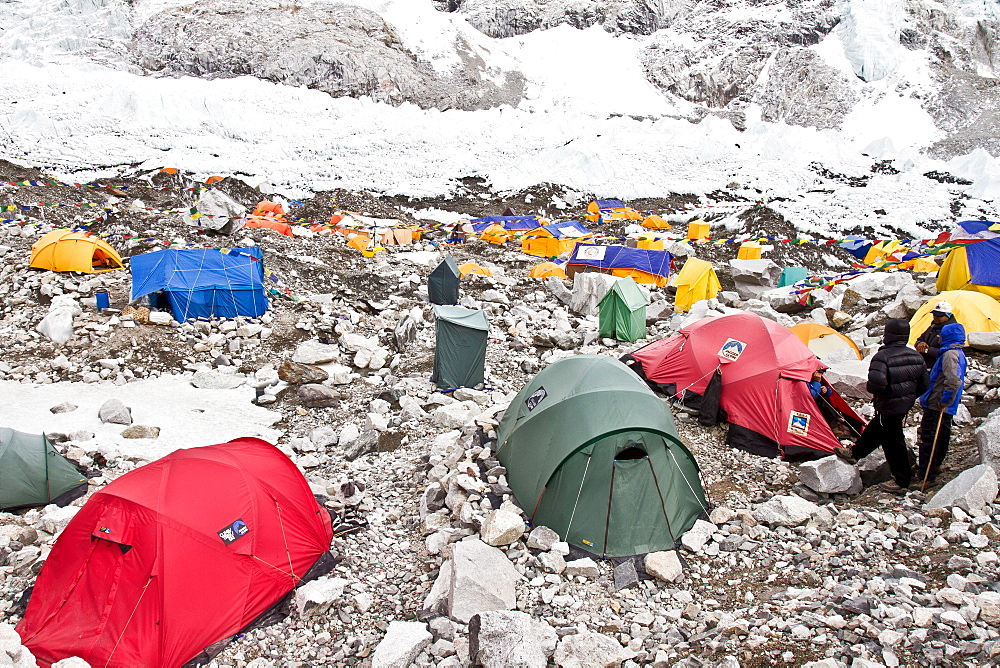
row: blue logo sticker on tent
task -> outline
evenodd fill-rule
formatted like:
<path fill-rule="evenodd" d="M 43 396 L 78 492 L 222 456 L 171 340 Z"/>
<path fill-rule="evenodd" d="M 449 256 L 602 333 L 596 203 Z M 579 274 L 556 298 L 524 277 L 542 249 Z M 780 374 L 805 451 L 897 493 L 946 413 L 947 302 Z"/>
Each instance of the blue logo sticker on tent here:
<path fill-rule="evenodd" d="M 717 354 L 725 360 L 734 361 L 738 360 L 741 355 L 744 351 L 746 347 L 745 343 L 729 337 Z"/>
<path fill-rule="evenodd" d="M 227 546 L 232 543 L 249 532 L 248 526 L 242 519 L 239 519 L 217 532 L 220 537 Z"/>
<path fill-rule="evenodd" d="M 795 411 L 790 411 L 789 420 L 787 431 L 790 433 L 802 436 L 807 436 L 811 417 L 809 414 Z"/>

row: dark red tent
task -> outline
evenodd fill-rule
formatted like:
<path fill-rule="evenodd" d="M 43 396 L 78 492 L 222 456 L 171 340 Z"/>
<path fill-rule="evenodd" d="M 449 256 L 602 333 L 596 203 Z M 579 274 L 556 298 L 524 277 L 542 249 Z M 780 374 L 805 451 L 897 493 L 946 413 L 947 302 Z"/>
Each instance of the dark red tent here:
<path fill-rule="evenodd" d="M 291 461 L 275 447 L 257 438 L 242 438 L 224 444 L 181 450 L 126 474 L 93 495 L 60 535 L 41 571 L 23 619 L 16 630 L 42 666 L 76 655 L 97 667 L 179 666 L 199 655 L 209 645 L 235 634 L 291 590 L 328 549 L 332 538 L 330 515 L 314 499 L 306 481 Z"/>
<path fill-rule="evenodd" d="M 715 396 L 730 425 L 728 440 L 730 445 L 766 456 L 780 456 L 786 459 L 805 459 L 826 456 L 840 443 L 809 391 L 807 384 L 815 370 L 824 366 L 807 346 L 785 327 L 749 312 L 699 320 L 672 337 L 655 342 L 632 353 L 647 380 L 675 397 L 688 399 Z M 860 429 L 865 422 L 834 392 L 830 401 L 852 429 Z M 717 370 L 720 381 L 710 387 Z"/>

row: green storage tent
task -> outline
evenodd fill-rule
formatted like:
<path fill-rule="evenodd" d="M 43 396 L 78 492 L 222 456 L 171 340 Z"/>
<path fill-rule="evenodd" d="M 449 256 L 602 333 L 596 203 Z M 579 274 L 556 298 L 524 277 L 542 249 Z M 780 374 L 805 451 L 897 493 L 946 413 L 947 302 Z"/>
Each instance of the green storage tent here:
<path fill-rule="evenodd" d="M 85 494 L 88 480 L 67 460 L 57 452 L 52 444 L 44 435 L 28 434 L 8 428 L 0 428 L 0 509 L 11 509 L 55 503 L 63 505 Z"/>
<path fill-rule="evenodd" d="M 628 367 L 613 358 L 594 355 L 580 355 L 557 361 L 540 372 L 517 394 L 498 426 L 497 457 L 507 469 L 508 484 L 534 524 L 550 527 L 569 543 L 597 555 L 619 557 L 671 549 L 707 507 L 696 461 L 677 436 L 670 410 Z"/>
<path fill-rule="evenodd" d="M 430 274 L 428 278 L 428 292 L 430 303 L 444 305 L 453 305 L 458 303 L 459 297 L 460 271 L 453 257 L 449 253 Z"/>
<path fill-rule="evenodd" d="M 634 279 L 629 277 L 617 280 L 599 302 L 599 336 L 631 342 L 646 337 L 646 307 L 649 301 Z"/>
<path fill-rule="evenodd" d="M 489 328 L 489 324 L 484 312 L 456 306 L 434 306 L 436 326 L 436 344 L 432 380 L 439 388 L 472 387 L 482 384 L 485 379 L 485 357 Z"/>
<path fill-rule="evenodd" d="M 792 266 L 783 268 L 778 283 L 778 287 L 783 287 L 791 285 L 808 277 L 808 269 L 804 267 Z"/>

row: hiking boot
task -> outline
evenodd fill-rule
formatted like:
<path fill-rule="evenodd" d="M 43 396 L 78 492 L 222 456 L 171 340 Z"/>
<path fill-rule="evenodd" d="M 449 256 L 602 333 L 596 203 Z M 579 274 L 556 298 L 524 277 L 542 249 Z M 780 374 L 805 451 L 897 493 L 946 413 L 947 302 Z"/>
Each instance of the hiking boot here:
<path fill-rule="evenodd" d="M 852 464 L 856 463 L 856 460 L 852 453 L 852 449 L 848 447 L 838 446 L 834 448 L 834 453 L 839 457 L 847 462 Z"/>
<path fill-rule="evenodd" d="M 909 491 L 909 487 L 900 486 L 896 481 L 892 480 L 880 484 L 878 488 L 882 491 L 894 494 L 905 494 Z"/>

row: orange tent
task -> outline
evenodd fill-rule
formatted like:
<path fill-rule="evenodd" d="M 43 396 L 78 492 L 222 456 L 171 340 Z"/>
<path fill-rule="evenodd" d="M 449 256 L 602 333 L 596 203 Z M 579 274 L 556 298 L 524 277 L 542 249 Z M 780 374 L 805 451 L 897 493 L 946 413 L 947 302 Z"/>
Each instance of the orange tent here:
<path fill-rule="evenodd" d="M 840 348 L 850 348 L 859 360 L 863 358 L 856 343 L 848 337 L 833 329 L 815 322 L 803 322 L 789 328 L 813 353 L 820 357 Z"/>
<path fill-rule="evenodd" d="M 473 274 L 488 276 L 493 276 L 492 272 L 488 269 L 474 263 L 466 263 L 459 266 L 460 277 L 463 278 L 468 275 Z"/>
<path fill-rule="evenodd" d="M 288 236 L 294 236 L 291 227 L 286 223 L 285 214 L 283 208 L 280 204 L 268 201 L 261 201 L 257 206 L 249 218 L 245 226 L 247 228 L 255 228 L 270 229 Z"/>
<path fill-rule="evenodd" d="M 503 245 L 513 237 L 513 234 L 500 225 L 496 224 L 492 224 L 481 233 L 480 238 L 482 240 L 495 245 Z"/>
<path fill-rule="evenodd" d="M 539 278 L 556 277 L 563 278 L 567 278 L 567 274 L 558 264 L 551 262 L 544 262 L 535 266 L 530 270 L 529 275 L 530 277 Z"/>
<path fill-rule="evenodd" d="M 97 237 L 87 235 L 67 229 L 58 229 L 47 233 L 32 245 L 29 267 L 60 272 L 74 271 L 88 273 L 95 273 L 123 269 L 123 263 L 121 257 L 108 243 Z"/>
<path fill-rule="evenodd" d="M 643 221 L 642 226 L 649 229 L 671 229 L 672 227 L 667 221 L 660 216 L 656 215 L 647 216 Z"/>

